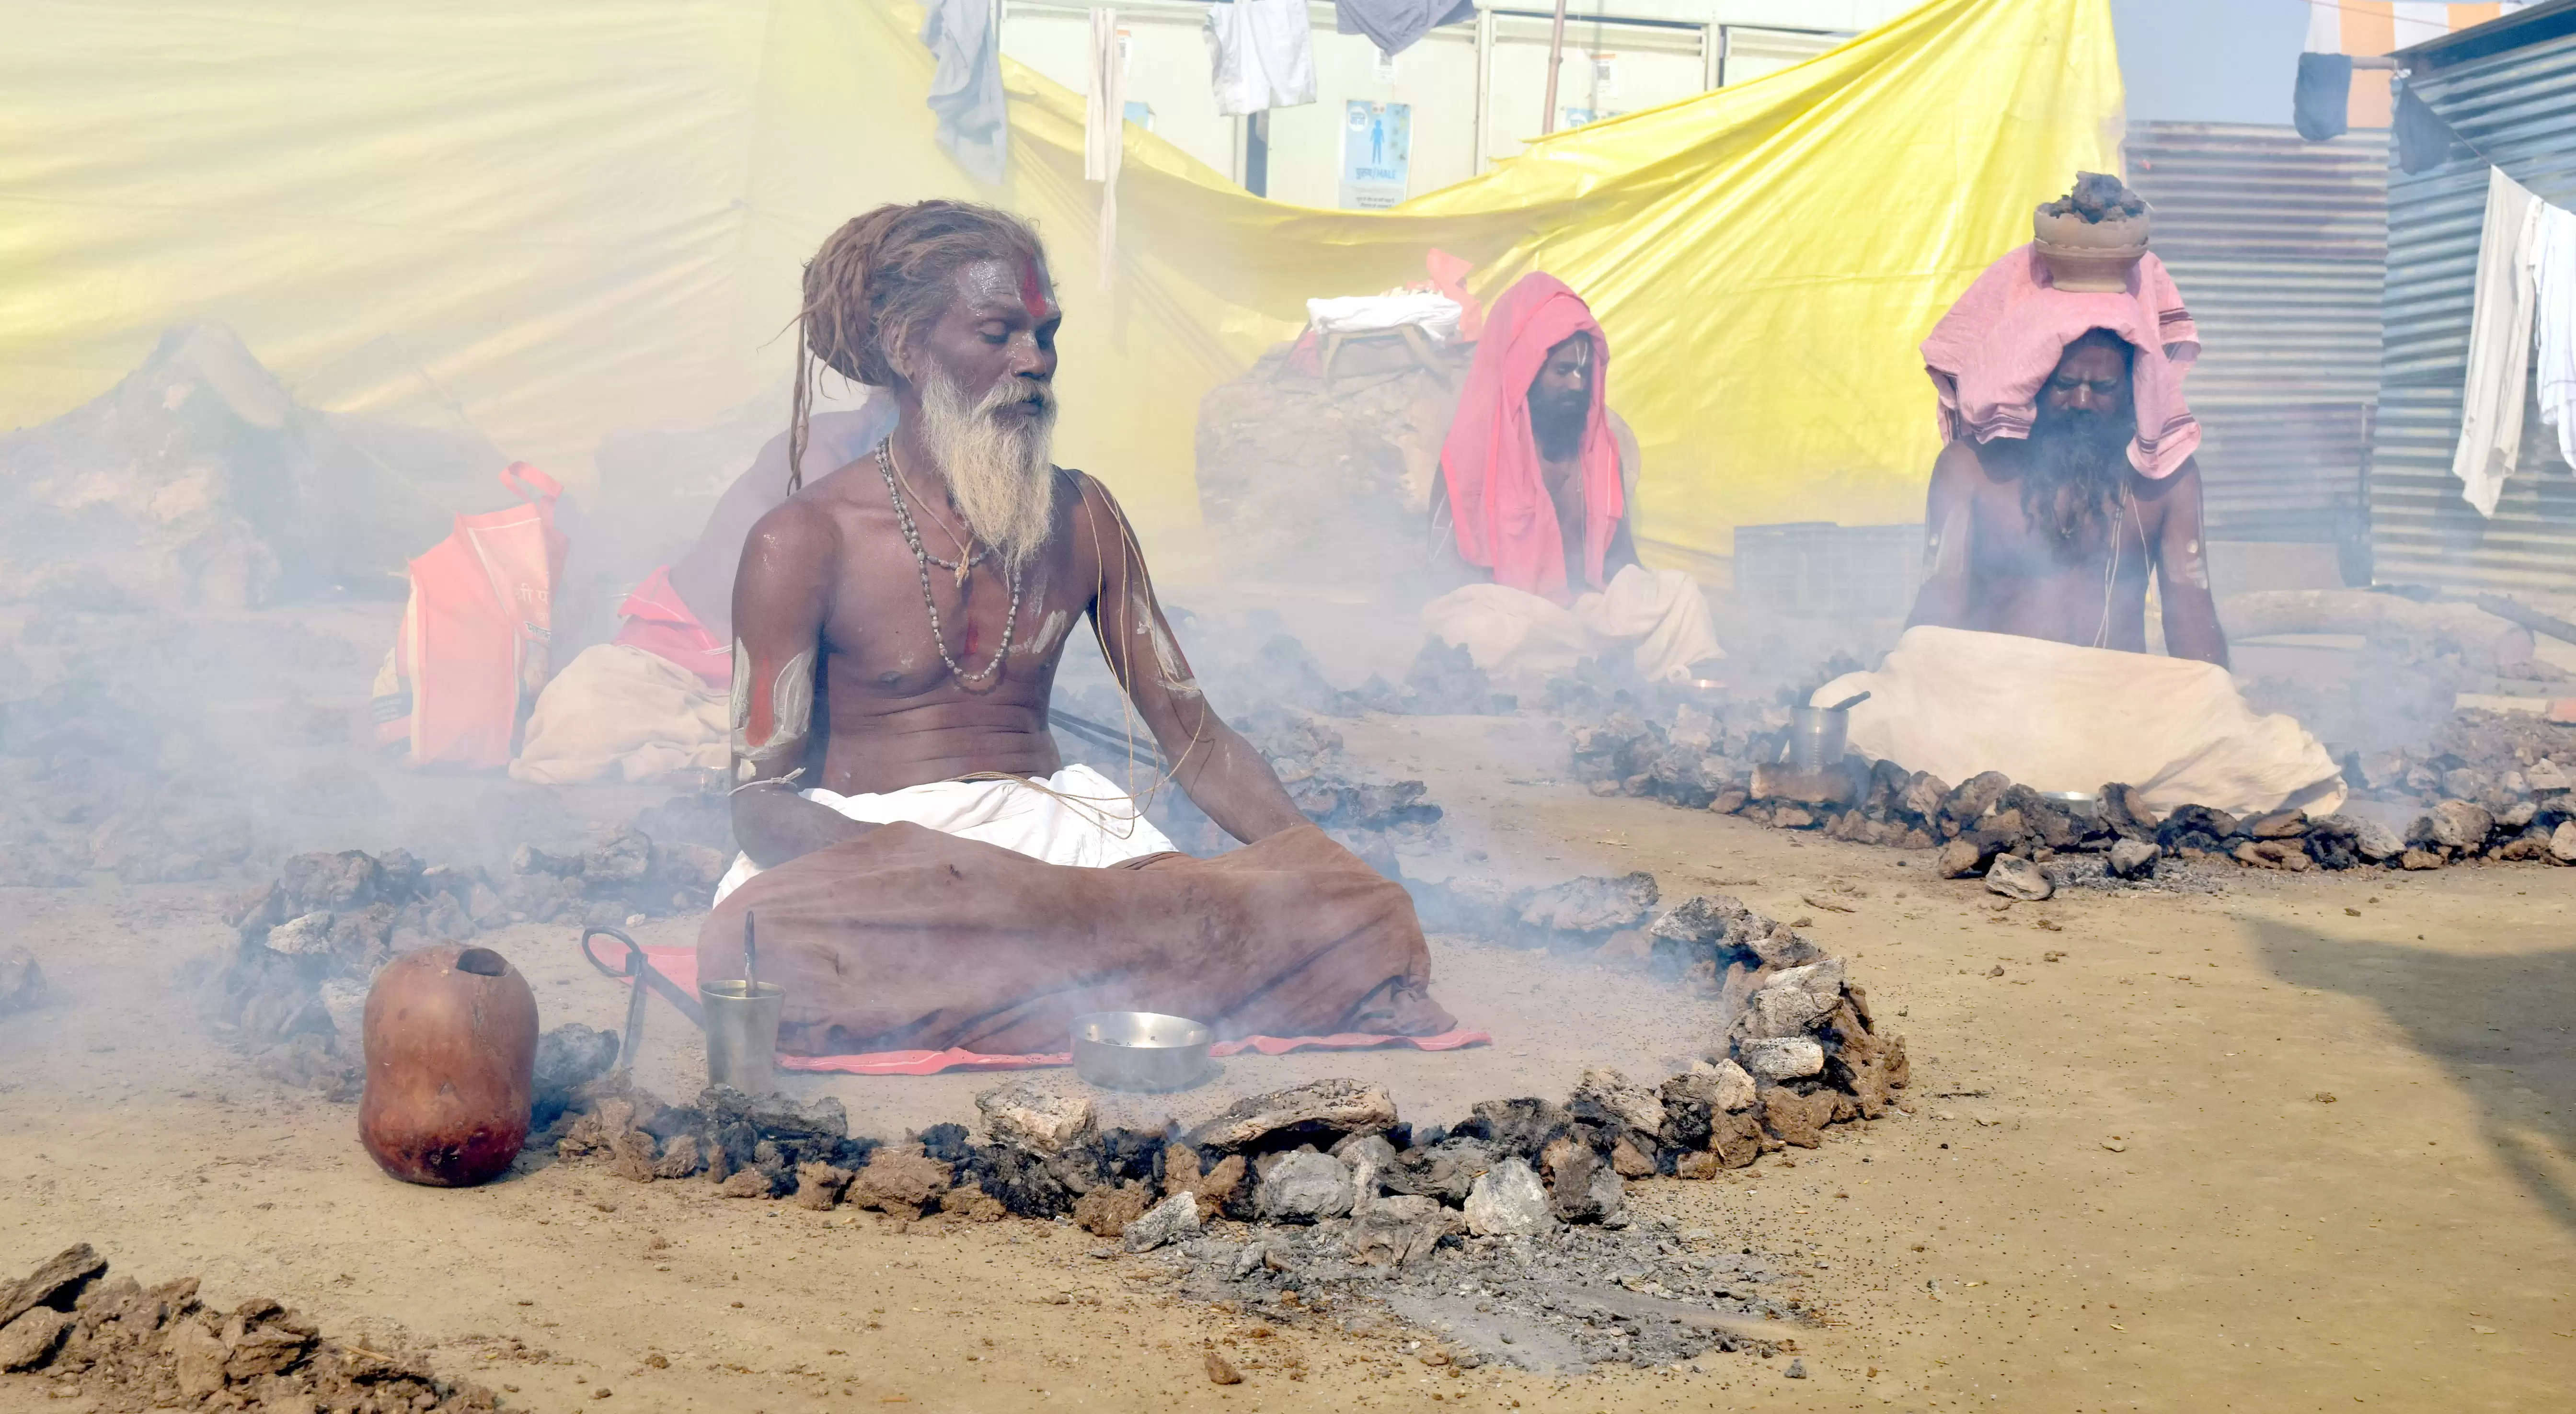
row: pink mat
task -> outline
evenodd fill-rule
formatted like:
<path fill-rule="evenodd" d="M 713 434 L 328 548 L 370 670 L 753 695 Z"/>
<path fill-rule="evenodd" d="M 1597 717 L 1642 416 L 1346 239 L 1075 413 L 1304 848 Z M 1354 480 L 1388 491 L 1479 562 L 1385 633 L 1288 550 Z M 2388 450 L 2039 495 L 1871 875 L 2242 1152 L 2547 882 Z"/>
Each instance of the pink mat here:
<path fill-rule="evenodd" d="M 1065 1066 L 1071 1064 L 1071 1053 L 991 1054 L 952 1049 L 941 1051 L 891 1051 L 822 1056 L 778 1055 L 777 1064 L 783 1070 L 871 1075 L 928 1075 L 950 1070 L 1009 1070 Z M 1412 1037 L 1365 1033 L 1291 1037 L 1258 1036 L 1217 1043 L 1210 1050 L 1215 1057 L 1229 1057 L 1249 1051 L 1272 1056 L 1303 1050 L 1361 1050 L 1385 1047 L 1443 1051 L 1491 1043 L 1490 1032 L 1463 1028 L 1432 1036 Z M 695 947 L 642 947 L 649 964 L 686 993 L 694 993 L 696 985 Z"/>

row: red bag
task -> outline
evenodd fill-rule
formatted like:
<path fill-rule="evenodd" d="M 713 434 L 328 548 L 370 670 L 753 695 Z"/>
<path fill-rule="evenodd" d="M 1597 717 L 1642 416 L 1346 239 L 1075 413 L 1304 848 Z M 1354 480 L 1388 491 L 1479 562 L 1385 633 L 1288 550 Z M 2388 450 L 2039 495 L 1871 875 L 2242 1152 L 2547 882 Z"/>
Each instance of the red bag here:
<path fill-rule="evenodd" d="M 378 674 L 372 706 L 379 746 L 402 747 L 407 765 L 487 769 L 505 766 L 515 754 L 518 731 L 550 673 L 550 602 L 569 544 L 553 523 L 561 484 L 525 463 L 514 463 L 500 475 L 502 484 L 525 498 L 524 504 L 500 511 L 455 517 L 453 534 L 409 565 L 411 591 L 396 644 Z"/>

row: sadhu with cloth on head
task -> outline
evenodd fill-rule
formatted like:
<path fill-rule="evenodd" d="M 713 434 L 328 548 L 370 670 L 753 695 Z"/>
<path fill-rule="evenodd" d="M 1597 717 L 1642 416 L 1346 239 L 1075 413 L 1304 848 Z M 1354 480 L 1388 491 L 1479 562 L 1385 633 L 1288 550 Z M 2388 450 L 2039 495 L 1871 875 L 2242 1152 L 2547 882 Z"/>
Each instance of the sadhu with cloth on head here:
<path fill-rule="evenodd" d="M 1206 702 L 1156 598 L 1131 526 L 1104 485 L 1051 461 L 1059 312 L 1037 236 L 1017 218 L 984 206 L 937 201 L 876 209 L 836 230 L 805 270 L 801 358 L 891 392 L 900 410 L 893 433 L 829 470 L 808 462 L 809 367 L 802 369 L 789 449 L 791 495 L 751 527 L 732 586 L 733 829 L 742 850 L 699 937 L 699 976 L 740 976 L 746 921 L 756 914 L 761 977 L 786 987 L 781 1049 L 808 1055 L 883 1050 L 1061 1050 L 1077 1014 L 1131 1008 L 1201 1018 L 1223 1035 L 1438 1034 L 1455 1023 L 1428 995 L 1429 957 L 1408 896 L 1304 819 L 1266 763 Z M 1126 792 L 1089 768 L 1062 764 L 1047 725 L 1052 682 L 1065 643 L 1085 618 L 1184 792 L 1246 847 L 1206 861 L 1177 854 Z"/>
<path fill-rule="evenodd" d="M 1867 691 L 1848 723 L 1853 748 L 1954 783 L 1993 770 L 2035 790 L 2087 794 L 2110 782 L 2130 786 L 2151 813 L 2195 803 L 2246 816 L 2292 807 L 2323 814 L 2344 797 L 2336 762 L 2292 717 L 2255 715 L 2233 683 L 2211 588 L 2195 453 L 2201 433 L 2183 397 L 2183 378 L 2200 351 L 2199 334 L 2171 277 L 2148 249 L 2147 207 L 2112 176 L 2080 173 L 2074 192 L 2035 211 L 2035 240 L 2002 256 L 1972 284 L 1921 345 L 1945 436 L 1928 489 L 1922 582 L 1909 627 L 1877 669 L 1828 682 L 1809 701 L 1821 707 Z M 2145 611 L 2150 578 L 2159 592 L 2166 657 L 2149 653 Z"/>
<path fill-rule="evenodd" d="M 1515 283 L 1489 311 L 1443 451 L 1431 507 L 1434 567 L 1472 581 L 1430 602 L 1423 614 L 1432 635 L 1468 649 L 1480 669 L 1528 681 L 1564 671 L 1580 658 L 1619 652 L 1650 680 L 1687 679 L 1696 665 L 1721 658 L 1703 592 L 1683 571 L 1652 571 L 1639 564 L 1630 525 L 1641 461 L 1637 441 L 1607 404 L 1608 341 L 1583 300 L 1553 276 L 1533 272 Z"/>

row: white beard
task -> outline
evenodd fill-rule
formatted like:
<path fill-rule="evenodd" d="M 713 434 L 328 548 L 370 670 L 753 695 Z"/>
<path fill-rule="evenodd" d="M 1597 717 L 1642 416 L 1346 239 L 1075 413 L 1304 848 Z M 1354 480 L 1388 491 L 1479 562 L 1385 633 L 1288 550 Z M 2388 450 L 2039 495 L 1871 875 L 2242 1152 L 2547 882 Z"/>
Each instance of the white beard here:
<path fill-rule="evenodd" d="M 1007 567 L 1021 571 L 1045 545 L 1052 529 L 1055 487 L 1050 445 L 1057 412 L 1051 396 L 1041 417 L 1006 425 L 995 413 L 1026 395 L 1018 379 L 1003 379 L 979 405 L 970 404 L 956 383 L 937 371 L 922 381 L 920 439 L 944 475 L 952 502 L 972 536 L 993 549 Z"/>

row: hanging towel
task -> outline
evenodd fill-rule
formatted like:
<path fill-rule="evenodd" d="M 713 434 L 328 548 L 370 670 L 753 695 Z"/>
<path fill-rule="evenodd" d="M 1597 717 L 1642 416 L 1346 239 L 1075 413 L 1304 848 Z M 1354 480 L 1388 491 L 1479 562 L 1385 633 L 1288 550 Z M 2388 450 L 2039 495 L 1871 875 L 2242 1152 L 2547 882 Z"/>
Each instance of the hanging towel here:
<path fill-rule="evenodd" d="M 920 40 L 933 52 L 937 63 L 927 101 L 937 119 L 937 141 L 971 178 L 986 185 L 1000 185 L 1008 165 L 1008 121 L 998 50 L 991 21 L 993 0 L 926 0 Z"/>
<path fill-rule="evenodd" d="M 1473 0 L 1335 0 L 1337 34 L 1365 34 L 1382 54 L 1395 56 L 1419 41 L 1431 29 L 1473 19 L 1476 13 Z"/>
<path fill-rule="evenodd" d="M 2576 471 L 2576 213 L 2541 202 L 2538 230 L 2532 255 L 2536 381 L 2542 424 L 2555 430 L 2561 460 Z"/>
<path fill-rule="evenodd" d="M 1101 183 L 1097 263 L 1100 289 L 1106 291 L 1114 287 L 1116 240 L 1116 183 L 1122 163 L 1125 102 L 1123 96 L 1124 69 L 1120 59 L 1116 10 L 1097 6 L 1090 11 L 1091 41 L 1089 84 L 1086 101 L 1085 179 Z"/>
<path fill-rule="evenodd" d="M 1209 6 L 1205 30 L 1213 71 L 1213 85 L 1219 113 L 1230 116 L 1244 116 L 1276 108 L 1314 103 L 1317 89 L 1306 0 L 1233 0 Z"/>
<path fill-rule="evenodd" d="M 2293 98 L 2294 127 L 2304 139 L 2322 142 L 2344 134 L 2348 129 L 2348 113 L 2353 66 L 2350 55 L 2305 52 L 2299 56 Z"/>
<path fill-rule="evenodd" d="M 2529 368 L 2534 318 L 2533 257 L 2543 203 L 2499 168 L 2491 167 L 2483 230 L 2473 290 L 2473 308 L 2460 430 L 2452 470 L 2463 485 L 2463 498 L 2484 516 L 2492 517 L 2503 485 L 2519 455 L 2523 428 L 2524 390 Z"/>

